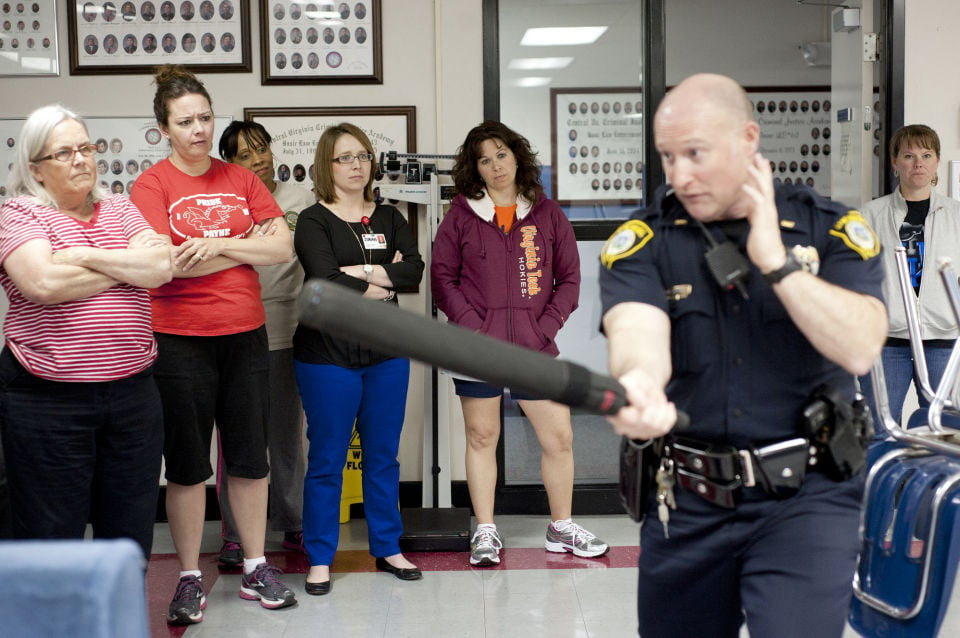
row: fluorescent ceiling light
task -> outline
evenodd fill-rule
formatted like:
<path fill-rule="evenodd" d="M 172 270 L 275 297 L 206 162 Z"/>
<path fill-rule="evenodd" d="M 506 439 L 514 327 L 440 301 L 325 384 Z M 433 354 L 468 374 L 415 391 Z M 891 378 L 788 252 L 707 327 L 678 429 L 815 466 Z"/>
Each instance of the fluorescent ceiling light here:
<path fill-rule="evenodd" d="M 543 86 L 549 84 L 551 80 L 549 77 L 523 77 L 517 79 L 512 82 L 514 86 L 521 87 L 534 87 Z"/>
<path fill-rule="evenodd" d="M 532 28 L 527 29 L 521 41 L 522 46 L 558 46 L 592 44 L 607 30 L 607 26 L 593 26 L 591 27 L 566 27 Z"/>
<path fill-rule="evenodd" d="M 538 70 L 561 69 L 570 65 L 573 61 L 573 57 L 543 57 L 541 58 L 522 58 L 512 59 L 509 63 L 508 68 L 516 70 Z"/>

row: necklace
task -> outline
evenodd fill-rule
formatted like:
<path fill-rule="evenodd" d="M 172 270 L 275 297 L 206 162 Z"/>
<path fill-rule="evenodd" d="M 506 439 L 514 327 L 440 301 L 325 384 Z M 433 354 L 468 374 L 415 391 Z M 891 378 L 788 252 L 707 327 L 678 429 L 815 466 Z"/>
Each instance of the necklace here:
<path fill-rule="evenodd" d="M 360 249 L 362 258 L 365 266 L 371 263 L 372 257 L 372 253 L 369 249 L 365 254 L 363 244 L 359 236 L 356 232 L 351 223 L 337 216 L 342 221 L 347 225 L 350 230 Z M 363 220 L 361 220 L 360 224 L 363 224 Z M 365 216 L 364 219 L 368 219 Z"/>

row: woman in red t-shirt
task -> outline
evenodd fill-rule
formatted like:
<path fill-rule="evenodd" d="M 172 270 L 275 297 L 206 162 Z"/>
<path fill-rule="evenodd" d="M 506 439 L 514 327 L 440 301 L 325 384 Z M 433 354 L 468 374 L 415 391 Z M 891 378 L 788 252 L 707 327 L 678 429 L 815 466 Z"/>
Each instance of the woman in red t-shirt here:
<path fill-rule="evenodd" d="M 268 347 L 256 265 L 271 265 L 292 259 L 292 239 L 281 210 L 258 176 L 244 168 L 210 157 L 214 136 L 214 116 L 210 98 L 203 84 L 186 68 L 168 65 L 157 68 L 154 110 L 160 131 L 170 144 L 171 155 L 139 176 L 131 196 L 156 231 L 171 239 L 174 257 L 173 281 L 152 292 L 153 325 L 159 349 L 156 374 L 162 397 L 165 424 L 166 508 L 181 568 L 179 585 L 166 617 L 170 624 L 189 624 L 201 621 L 205 604 L 199 562 L 205 507 L 205 481 L 211 476 L 210 447 L 215 422 L 232 491 L 229 496 L 245 557 L 240 595 L 270 609 L 294 605 L 296 596 L 278 578 L 279 570 L 266 563 L 264 548 L 268 496 L 266 425 L 268 417 Z"/>

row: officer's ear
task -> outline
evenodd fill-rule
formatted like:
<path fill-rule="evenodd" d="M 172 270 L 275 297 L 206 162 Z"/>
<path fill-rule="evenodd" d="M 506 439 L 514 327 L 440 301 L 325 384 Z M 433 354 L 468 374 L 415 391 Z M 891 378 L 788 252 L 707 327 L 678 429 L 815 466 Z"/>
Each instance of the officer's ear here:
<path fill-rule="evenodd" d="M 758 151 L 759 147 L 760 133 L 759 125 L 755 121 L 751 120 L 744 123 L 742 127 L 741 136 L 744 146 L 744 150 L 747 154 L 747 156 L 752 158 Z"/>

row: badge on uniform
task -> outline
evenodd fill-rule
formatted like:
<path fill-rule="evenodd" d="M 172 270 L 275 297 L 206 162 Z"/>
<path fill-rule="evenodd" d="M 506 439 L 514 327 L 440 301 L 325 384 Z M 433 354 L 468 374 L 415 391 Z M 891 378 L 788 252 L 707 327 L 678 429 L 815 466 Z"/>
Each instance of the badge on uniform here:
<path fill-rule="evenodd" d="M 654 234 L 649 225 L 639 220 L 629 220 L 620 226 L 606 241 L 601 252 L 601 262 L 608 270 L 618 260 L 631 255 L 638 251 L 653 238 Z"/>
<path fill-rule="evenodd" d="M 801 266 L 801 269 L 816 276 L 819 273 L 820 259 L 818 251 L 815 246 L 807 246 L 795 245 L 788 249 L 795 259 Z"/>
<path fill-rule="evenodd" d="M 875 233 L 868 223 L 862 216 L 860 212 L 855 210 L 849 210 L 833 227 L 829 232 L 830 235 L 840 238 L 846 245 L 865 260 L 872 258 L 878 255 L 880 251 L 880 243 Z"/>

